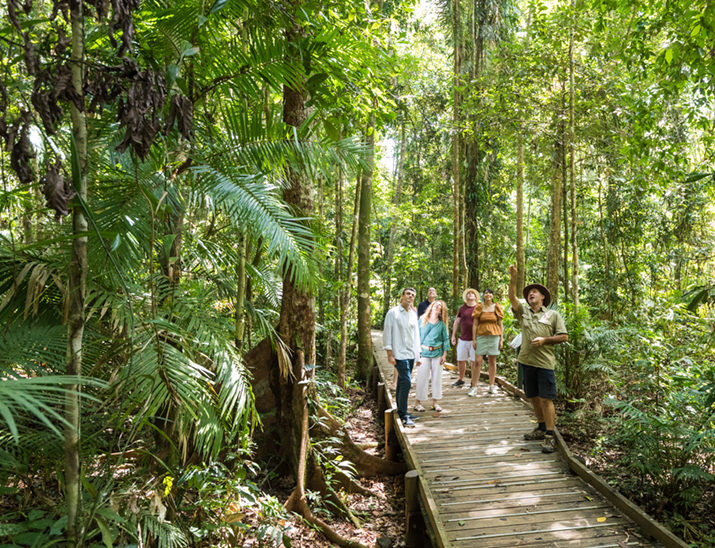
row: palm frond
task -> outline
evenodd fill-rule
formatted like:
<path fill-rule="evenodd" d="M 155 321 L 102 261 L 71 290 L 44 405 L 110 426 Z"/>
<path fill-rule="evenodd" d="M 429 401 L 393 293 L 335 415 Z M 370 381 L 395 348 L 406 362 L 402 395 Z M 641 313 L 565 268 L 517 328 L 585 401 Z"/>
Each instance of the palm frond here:
<path fill-rule="evenodd" d="M 100 382 L 93 379 L 69 376 L 50 376 L 34 378 L 18 378 L 6 370 L 0 373 L 0 417 L 7 426 L 17 444 L 20 440 L 20 432 L 18 426 L 18 418 L 23 412 L 34 416 L 58 437 L 63 437 L 62 432 L 57 428 L 55 421 L 65 426 L 72 427 L 57 410 L 62 408 L 68 395 L 76 395 L 86 398 L 95 399 L 88 395 L 71 389 L 63 388 L 64 384 L 74 386 L 92 384 L 96 386 L 102 386 Z"/>

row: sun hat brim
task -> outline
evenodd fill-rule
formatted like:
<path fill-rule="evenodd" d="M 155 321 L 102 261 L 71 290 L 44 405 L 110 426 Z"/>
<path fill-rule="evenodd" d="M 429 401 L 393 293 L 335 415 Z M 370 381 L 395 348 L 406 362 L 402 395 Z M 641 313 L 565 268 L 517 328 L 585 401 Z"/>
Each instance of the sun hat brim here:
<path fill-rule="evenodd" d="M 468 288 L 464 290 L 462 297 L 465 304 L 467 303 L 467 294 L 468 292 L 472 292 L 474 293 L 476 298 L 478 299 L 479 297 L 479 293 L 476 289 L 470 288 Z"/>

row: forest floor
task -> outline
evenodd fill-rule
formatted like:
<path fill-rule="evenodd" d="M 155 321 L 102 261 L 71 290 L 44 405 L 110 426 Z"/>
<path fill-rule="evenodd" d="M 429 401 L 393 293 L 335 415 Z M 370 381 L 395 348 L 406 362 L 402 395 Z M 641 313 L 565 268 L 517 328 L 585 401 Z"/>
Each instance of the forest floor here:
<path fill-rule="evenodd" d="M 325 511 L 311 504 L 313 512 L 322 519 L 326 520 L 337 533 L 350 540 L 359 542 L 367 547 L 398 548 L 405 547 L 404 534 L 404 484 L 403 477 L 382 476 L 382 477 L 358 480 L 360 484 L 374 493 L 373 497 L 358 495 L 344 495 L 347 505 L 351 511 L 362 523 L 362 528 L 358 529 L 351 523 L 328 516 Z M 377 420 L 377 402 L 370 398 L 366 398 L 364 389 L 348 388 L 347 393 L 351 401 L 351 410 L 345 422 L 352 439 L 369 453 L 384 458 L 384 429 L 382 423 Z M 296 519 L 288 533 L 293 547 L 327 548 L 333 546 L 321 533 L 317 532 L 300 519 Z M 293 477 L 285 477 L 275 482 L 268 491 L 282 503 L 286 501 L 292 492 L 295 483 Z"/>

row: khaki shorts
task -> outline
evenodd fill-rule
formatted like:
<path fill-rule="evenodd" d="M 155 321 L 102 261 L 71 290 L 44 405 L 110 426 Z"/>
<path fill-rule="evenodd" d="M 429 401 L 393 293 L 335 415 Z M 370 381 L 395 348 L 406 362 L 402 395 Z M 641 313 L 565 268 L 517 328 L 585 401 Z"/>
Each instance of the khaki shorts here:
<path fill-rule="evenodd" d="M 457 361 L 474 361 L 476 356 L 472 340 L 467 341 L 459 339 L 457 343 Z"/>

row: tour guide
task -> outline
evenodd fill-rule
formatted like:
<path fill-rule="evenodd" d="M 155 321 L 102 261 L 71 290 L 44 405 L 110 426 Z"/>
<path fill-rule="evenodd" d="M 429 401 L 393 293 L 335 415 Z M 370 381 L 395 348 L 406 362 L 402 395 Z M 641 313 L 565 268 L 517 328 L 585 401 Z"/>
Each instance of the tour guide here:
<path fill-rule="evenodd" d="M 541 284 L 531 284 L 524 288 L 523 295 L 529 307 L 525 308 L 517 297 L 516 286 L 517 268 L 512 264 L 509 268 L 510 279 L 509 288 L 509 299 L 516 318 L 520 322 L 522 330 L 522 345 L 518 360 L 523 369 L 525 396 L 530 398 L 538 421 L 538 427 L 523 437 L 527 440 L 543 440 L 542 453 L 552 453 L 555 449 L 554 427 L 555 423 L 555 411 L 553 401 L 557 394 L 554 371 L 555 367 L 554 345 L 568 341 L 568 334 L 563 320 L 557 311 L 546 309 L 551 300 L 550 292 Z"/>
<path fill-rule="evenodd" d="M 389 310 L 385 318 L 383 336 L 384 350 L 386 350 L 388 362 L 395 367 L 398 373 L 396 392 L 396 401 L 398 414 L 405 427 L 415 427 L 413 420 L 417 418 L 408 414 L 408 398 L 411 385 L 411 374 L 413 365 L 421 363 L 421 354 L 418 320 L 413 304 L 416 293 L 414 289 L 410 287 L 404 289 L 401 296 L 400 304 Z"/>

